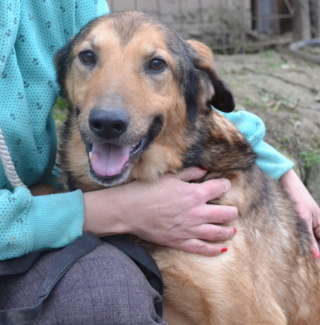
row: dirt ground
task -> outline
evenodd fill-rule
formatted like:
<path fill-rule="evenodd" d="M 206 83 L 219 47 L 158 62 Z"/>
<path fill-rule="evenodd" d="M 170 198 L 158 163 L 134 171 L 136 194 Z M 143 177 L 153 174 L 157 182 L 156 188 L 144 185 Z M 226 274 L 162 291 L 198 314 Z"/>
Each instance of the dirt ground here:
<path fill-rule="evenodd" d="M 294 57 L 288 53 L 281 53 L 269 51 L 258 54 L 234 55 L 230 56 L 222 55 L 216 55 L 217 68 L 221 77 L 226 81 L 235 95 L 238 109 L 245 109 L 256 114 L 262 118 L 266 124 L 267 128 L 266 140 L 282 152 L 288 157 L 296 162 L 296 170 L 305 183 L 316 200 L 320 205 L 320 66 Z"/>

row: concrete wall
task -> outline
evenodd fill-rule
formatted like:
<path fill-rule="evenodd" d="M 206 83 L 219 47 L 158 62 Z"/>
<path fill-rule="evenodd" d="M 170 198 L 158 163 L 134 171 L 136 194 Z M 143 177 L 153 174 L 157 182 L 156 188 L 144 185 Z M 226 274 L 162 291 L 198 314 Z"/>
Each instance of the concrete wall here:
<path fill-rule="evenodd" d="M 195 38 L 203 41 L 216 48 L 225 47 L 228 43 L 233 46 L 242 41 L 246 31 L 251 30 L 251 0 L 150 0 L 146 1 L 138 0 L 108 0 L 111 11 L 118 11 L 137 10 L 149 13 L 157 17 L 164 23 L 175 29 L 183 38 Z"/>

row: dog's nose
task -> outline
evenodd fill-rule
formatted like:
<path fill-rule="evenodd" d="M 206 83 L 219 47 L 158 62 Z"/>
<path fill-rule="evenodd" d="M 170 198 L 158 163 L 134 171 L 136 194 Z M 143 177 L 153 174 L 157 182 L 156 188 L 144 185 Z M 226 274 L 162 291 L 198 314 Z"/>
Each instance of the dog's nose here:
<path fill-rule="evenodd" d="M 127 129 L 129 120 L 128 114 L 124 110 L 118 109 L 113 110 L 93 109 L 89 116 L 89 124 L 90 128 L 94 134 L 100 137 L 106 138 L 108 139 L 120 137 Z"/>

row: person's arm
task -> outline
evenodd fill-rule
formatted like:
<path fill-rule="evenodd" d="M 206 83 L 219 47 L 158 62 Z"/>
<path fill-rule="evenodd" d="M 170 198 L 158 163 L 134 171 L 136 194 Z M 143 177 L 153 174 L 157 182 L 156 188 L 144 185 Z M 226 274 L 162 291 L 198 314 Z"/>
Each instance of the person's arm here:
<path fill-rule="evenodd" d="M 4 132 L 6 143 L 19 175 L 25 184 L 30 186 L 40 181 L 51 182 L 48 176 L 55 158 L 55 130 L 52 121 L 48 119 L 49 112 L 56 98 L 58 90 L 55 83 L 55 74 L 53 62 L 54 53 L 88 21 L 109 11 L 105 0 L 85 0 L 81 1 L 71 0 L 61 3 L 57 1 L 17 1 L 1 0 L 0 5 L 1 18 L 0 31 L 1 36 L 0 49 L 1 56 L 0 65 L 0 96 L 1 100 L 0 115 L 0 127 Z M 12 189 L 0 165 L 0 259 L 16 257 L 41 248 L 65 246 L 82 233 L 83 215 L 83 198 L 81 192 L 77 193 L 43 197 L 33 197 L 28 189 L 21 187 Z"/>
<path fill-rule="evenodd" d="M 305 220 L 308 227 L 309 232 L 311 235 L 311 239 L 313 252 L 315 259 L 320 257 L 319 251 L 319 247 L 317 243 L 317 239 L 319 242 L 320 236 L 320 208 L 298 176 L 292 168 L 290 171 L 285 174 L 280 178 L 280 182 L 291 198 L 294 201 L 296 210 L 300 214 L 301 218 Z"/>
<path fill-rule="evenodd" d="M 157 181 L 150 183 L 135 182 L 117 187 L 83 194 L 79 191 L 33 197 L 28 189 L 21 187 L 16 188 L 13 192 L 2 190 L 0 194 L 0 212 L 2 217 L 0 221 L 0 260 L 17 257 L 30 252 L 45 248 L 57 248 L 65 246 L 85 231 L 91 231 L 100 236 L 124 233 L 131 233 L 153 242 L 194 253 L 205 255 L 216 255 L 222 253 L 225 247 L 212 242 L 227 239 L 233 236 L 235 232 L 233 227 L 217 226 L 232 221 L 237 217 L 237 209 L 233 207 L 216 206 L 207 204 L 209 200 L 219 197 L 230 189 L 230 182 L 226 180 L 213 180 L 198 184 L 187 182 L 203 177 L 206 172 L 197 168 L 190 168 L 175 175 L 165 175 Z"/>
<path fill-rule="evenodd" d="M 182 171 L 175 175 L 171 174 L 164 175 L 158 180 L 150 183 L 134 182 L 123 186 L 84 194 L 86 217 L 83 230 L 93 232 L 101 236 L 122 233 L 132 233 L 139 237 L 154 243 L 194 253 L 210 256 L 219 254 L 225 251 L 226 247 L 221 244 L 213 242 L 229 239 L 237 232 L 233 227 L 221 225 L 235 219 L 238 213 L 236 207 L 206 204 L 207 202 L 224 194 L 230 189 L 231 185 L 227 179 L 212 180 L 201 183 L 189 183 L 189 182 L 203 177 L 206 172 L 198 168 L 194 167 Z"/>
<path fill-rule="evenodd" d="M 281 184 L 295 203 L 295 208 L 301 218 L 305 220 L 311 237 L 312 247 L 315 258 L 320 258 L 318 242 L 316 241 L 320 239 L 320 209 L 318 205 L 293 169 L 294 164 L 275 149 L 264 141 L 265 131 L 265 126 L 262 120 L 254 114 L 244 111 L 241 111 L 233 113 L 223 113 L 227 118 L 236 125 L 236 126 L 246 137 L 251 144 L 257 156 L 257 163 L 260 168 L 266 172 L 273 178 L 279 180 Z"/>
<path fill-rule="evenodd" d="M 0 191 L 0 260 L 21 256 L 27 253 L 44 248 L 54 248 L 63 247 L 82 234 L 83 214 L 83 204 L 82 193 L 79 191 L 71 193 L 49 195 L 45 196 L 33 197 L 28 189 L 21 187 L 17 187 L 13 192 L 6 190 Z"/>
<path fill-rule="evenodd" d="M 264 122 L 256 115 L 246 111 L 236 111 L 238 112 L 224 113 L 219 112 L 229 119 L 247 139 L 250 143 L 254 151 L 257 155 L 257 160 L 256 162 L 259 167 L 273 178 L 278 180 L 286 173 L 294 167 L 294 163 L 288 159 L 265 141 L 264 138 L 266 130 Z"/>

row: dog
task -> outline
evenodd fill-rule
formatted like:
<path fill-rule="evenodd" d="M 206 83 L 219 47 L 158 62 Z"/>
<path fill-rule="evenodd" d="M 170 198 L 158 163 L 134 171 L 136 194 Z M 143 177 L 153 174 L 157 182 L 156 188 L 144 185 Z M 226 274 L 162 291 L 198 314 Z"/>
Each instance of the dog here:
<path fill-rule="evenodd" d="M 174 325 L 245 325 L 320 325 L 320 285 L 319 262 L 313 258 L 307 227 L 294 210 L 293 204 L 279 184 L 264 173 L 255 164 L 256 157 L 250 145 L 236 127 L 217 111 L 230 112 L 235 108 L 234 100 L 231 92 L 217 74 L 211 49 L 197 41 L 184 41 L 174 32 L 150 16 L 137 12 L 127 12 L 107 15 L 97 18 L 84 27 L 56 56 L 57 77 L 64 95 L 69 103 L 69 113 L 61 135 L 60 161 L 67 183 L 74 188 L 90 191 L 122 184 L 137 180 L 145 181 L 154 180 L 165 173 L 174 173 L 189 166 L 203 166 L 208 172 L 204 180 L 224 177 L 231 181 L 232 189 L 220 198 L 210 203 L 237 206 L 240 218 L 231 223 L 238 230 L 236 235 L 227 242 L 228 252 L 215 257 L 205 257 L 154 245 L 150 251 L 162 273 L 165 287 L 164 296 L 164 311 L 167 322 Z"/>

